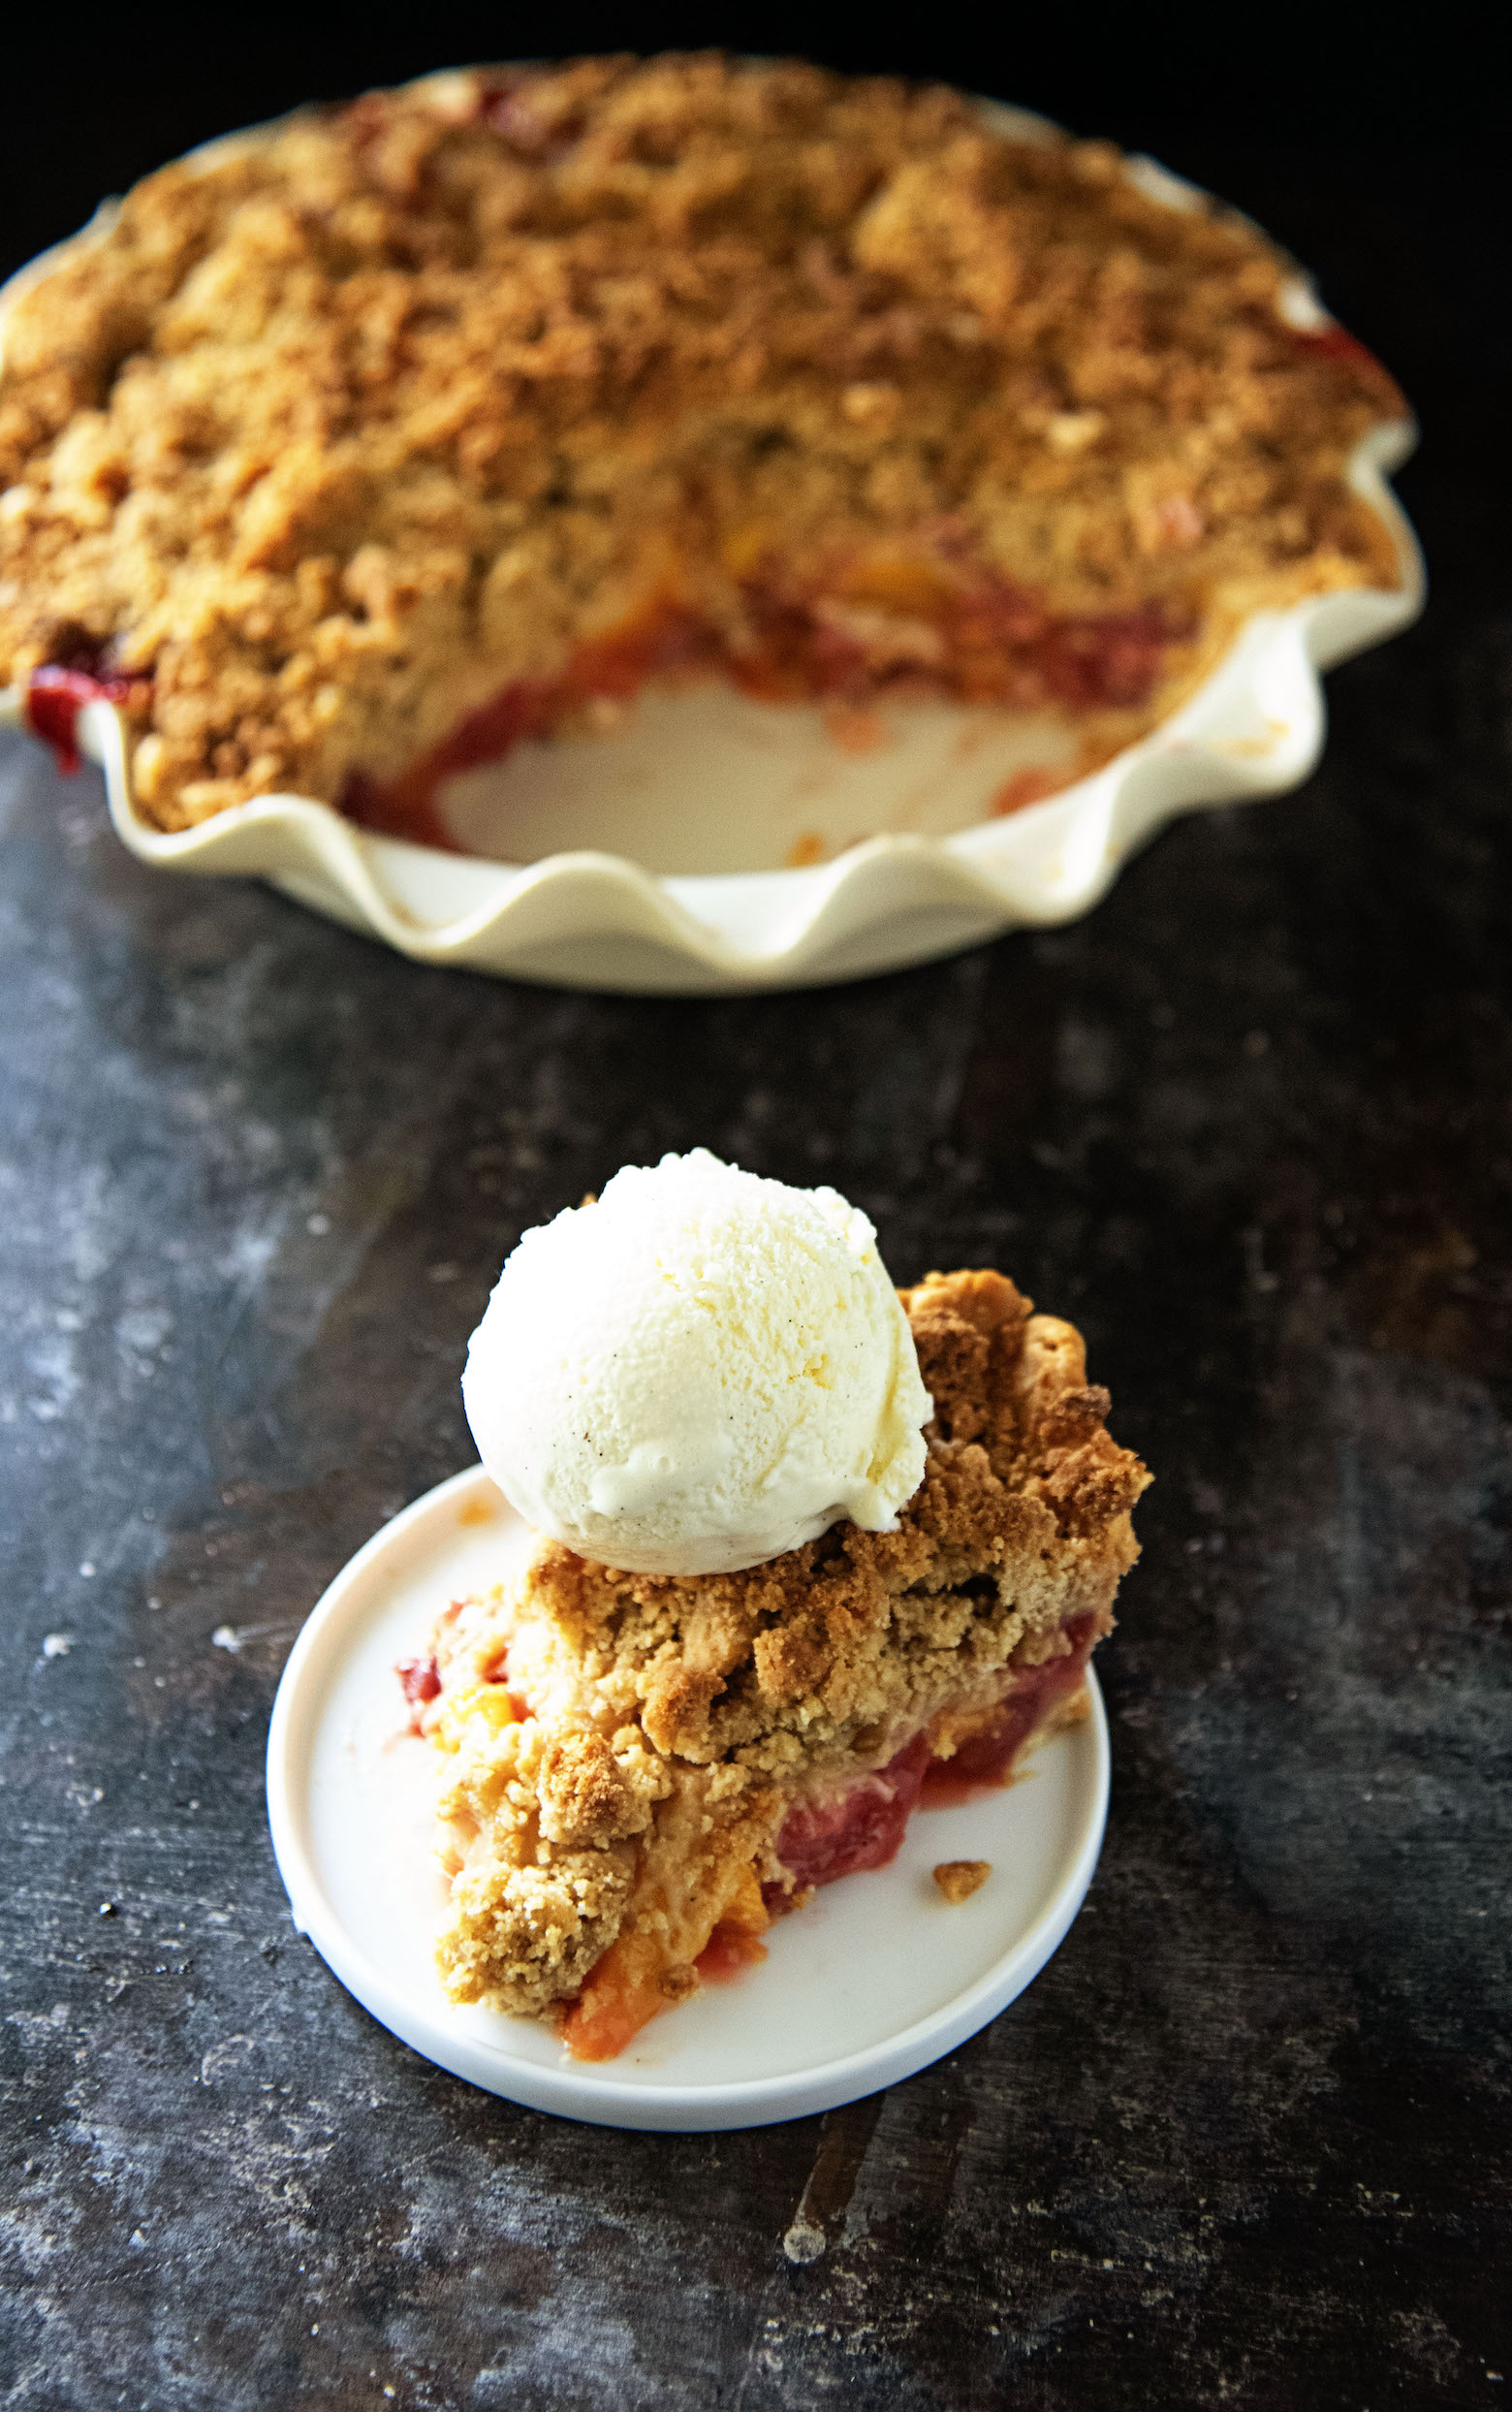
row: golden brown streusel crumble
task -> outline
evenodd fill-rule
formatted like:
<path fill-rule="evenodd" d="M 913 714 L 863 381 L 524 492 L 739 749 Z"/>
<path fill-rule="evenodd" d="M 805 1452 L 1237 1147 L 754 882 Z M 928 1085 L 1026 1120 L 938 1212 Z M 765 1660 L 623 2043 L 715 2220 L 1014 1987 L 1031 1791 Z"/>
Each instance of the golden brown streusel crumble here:
<path fill-rule="evenodd" d="M 421 1723 L 450 1756 L 439 1808 L 452 1899 L 437 1956 L 452 1998 L 545 2016 L 578 1994 L 609 1952 L 617 1969 L 638 1951 L 662 2000 L 692 1989 L 695 1962 L 722 1919 L 762 1926 L 761 1888 L 779 1908 L 793 1882 L 780 1853 L 794 1810 L 829 1801 L 906 1749 L 946 1761 L 1010 1693 L 1078 1653 L 1073 1683 L 1095 1637 L 1111 1629 L 1117 1584 L 1138 1554 L 1129 1513 L 1150 1476 L 1104 1430 L 1108 1393 L 1087 1382 L 1083 1343 L 1072 1325 L 1040 1315 L 996 1272 L 932 1275 L 903 1296 L 933 1405 L 925 1479 L 892 1534 L 866 1534 L 848 1522 L 764 1566 L 717 1577 L 665 1578 L 615 1571 L 545 1540 L 518 1581 L 443 1615 L 433 1642 L 441 1688 Z M 1065 1721 L 1065 1688 L 1046 1691 L 1040 1728 Z"/>
<path fill-rule="evenodd" d="M 453 74 L 291 120 L 156 173 L 9 308 L 0 415 L 0 681 L 57 663 L 125 682 L 136 800 L 159 826 L 180 828 L 248 796 L 291 790 L 361 809 L 505 687 L 520 700 L 509 728 L 548 734 L 569 709 L 676 664 L 713 667 L 765 694 L 924 692 L 1075 711 L 1104 754 L 1171 706 L 1256 604 L 1398 577 L 1390 535 L 1345 476 L 1360 435 L 1403 409 L 1392 381 L 1347 337 L 1299 335 L 1277 307 L 1290 264 L 1250 226 L 1218 208 L 1171 209 L 1139 190 L 1106 143 L 1011 140 L 957 92 L 701 55 Z M 642 650 L 607 662 L 593 648 L 630 629 Z"/>
<path fill-rule="evenodd" d="M 956 1860 L 937 1864 L 932 1871 L 933 1881 L 948 1903 L 955 1906 L 972 1896 L 985 1884 L 992 1872 L 992 1863 L 984 1860 Z"/>

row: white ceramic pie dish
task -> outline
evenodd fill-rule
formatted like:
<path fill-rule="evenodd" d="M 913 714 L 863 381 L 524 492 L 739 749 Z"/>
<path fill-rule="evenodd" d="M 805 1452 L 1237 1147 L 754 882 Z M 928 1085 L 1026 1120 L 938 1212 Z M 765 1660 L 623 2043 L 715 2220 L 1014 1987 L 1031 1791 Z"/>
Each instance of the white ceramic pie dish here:
<path fill-rule="evenodd" d="M 918 1812 L 891 1867 L 840 1881 L 770 1930 L 766 1962 L 661 2015 L 613 2063 L 575 2064 L 545 2026 L 446 2002 L 431 1954 L 446 1896 L 431 1846 L 431 1747 L 408 1734 L 394 1662 L 420 1650 L 438 1606 L 494 1582 L 528 1537 L 480 1467 L 437 1486 L 375 1535 L 333 1581 L 297 1639 L 280 1683 L 268 1743 L 268 1795 L 271 1836 L 296 1923 L 371 2015 L 425 2057 L 478 2086 L 536 2109 L 613 2127 L 691 2132 L 760 2125 L 818 2112 L 898 2081 L 940 2058 L 998 2015 L 1043 1968 L 1074 1921 L 1100 1851 L 1109 1790 L 1109 1736 L 1094 1678 L 1088 1721 L 1039 1747 L 1021 1781 L 959 1807 Z M 929 1875 L 940 1860 L 988 1858 L 993 1873 L 964 1904 L 947 1906 Z"/>
<path fill-rule="evenodd" d="M 455 828 L 484 831 L 502 814 L 522 864 L 376 838 L 314 800 L 275 795 L 232 808 L 189 831 L 164 835 L 138 814 L 131 796 L 122 721 L 109 703 L 90 703 L 79 716 L 79 746 L 103 766 L 113 825 L 135 855 L 158 868 L 202 874 L 262 875 L 297 900 L 418 960 L 585 989 L 691 995 L 787 988 L 852 978 L 938 957 L 1016 927 L 1075 919 L 1103 896 L 1130 853 L 1183 811 L 1283 792 L 1308 776 L 1326 729 L 1321 673 L 1410 624 L 1423 607 L 1424 574 L 1413 532 L 1386 482 L 1416 442 L 1409 421 L 1371 429 L 1351 461 L 1351 483 L 1390 529 L 1401 573 L 1394 588 L 1341 590 L 1253 616 L 1212 675 L 1170 718 L 1101 769 L 1038 804 L 992 818 L 990 800 L 1016 768 L 1052 762 L 1066 733 L 988 709 L 939 704 L 884 708 L 885 745 L 860 757 L 833 740 L 818 709 L 754 704 L 719 687 L 642 702 L 621 733 L 520 746 L 506 765 L 457 783 L 446 801 Z M 1151 161 L 1131 160 L 1127 173 L 1172 208 L 1190 207 L 1199 196 Z M 1287 299 L 1297 326 L 1331 325 L 1310 283 L 1299 273 Z M 806 869 L 767 869 L 811 835 L 835 857 Z M 994 121 L 1024 137 L 1050 134 L 1048 121 L 986 103 Z M 55 251 L 22 271 L 0 295 L 0 341 L 5 301 L 60 256 Z M 3 690 L 0 720 L 23 721 L 23 698 Z"/>

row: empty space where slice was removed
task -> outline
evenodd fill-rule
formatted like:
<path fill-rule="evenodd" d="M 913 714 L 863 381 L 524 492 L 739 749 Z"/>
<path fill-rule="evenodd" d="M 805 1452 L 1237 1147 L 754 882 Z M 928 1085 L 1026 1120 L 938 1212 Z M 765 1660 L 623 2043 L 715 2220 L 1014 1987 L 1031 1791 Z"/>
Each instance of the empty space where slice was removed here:
<path fill-rule="evenodd" d="M 832 861 L 857 842 L 886 834 L 941 838 L 1043 798 L 1076 776 L 1082 759 L 1079 735 L 1064 717 L 921 700 L 853 706 L 761 702 L 712 680 L 646 690 L 547 739 L 522 740 L 506 757 L 450 775 L 436 790 L 435 810 L 449 840 L 466 853 L 502 862 L 529 863 L 560 850 L 590 849 L 620 853 L 651 873 L 670 876 L 765 872 Z"/>

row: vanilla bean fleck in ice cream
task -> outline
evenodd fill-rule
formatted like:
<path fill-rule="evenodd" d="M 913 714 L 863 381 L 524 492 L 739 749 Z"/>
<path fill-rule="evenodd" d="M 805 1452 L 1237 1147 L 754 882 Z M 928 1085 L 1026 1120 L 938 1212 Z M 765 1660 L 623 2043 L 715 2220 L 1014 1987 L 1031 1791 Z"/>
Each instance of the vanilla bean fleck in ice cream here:
<path fill-rule="evenodd" d="M 508 1260 L 470 1346 L 463 1384 L 466 1412 L 486 1469 L 521 1516 L 583 1555 L 632 1571 L 677 1576 L 732 1571 L 781 1555 L 848 1516 L 866 1531 L 889 1531 L 923 1478 L 931 1401 L 921 1379 L 912 1334 L 866 1216 L 831 1189 L 801 1190 L 752 1175 L 699 1150 L 616 1173 L 597 1200 L 526 1232 Z"/>

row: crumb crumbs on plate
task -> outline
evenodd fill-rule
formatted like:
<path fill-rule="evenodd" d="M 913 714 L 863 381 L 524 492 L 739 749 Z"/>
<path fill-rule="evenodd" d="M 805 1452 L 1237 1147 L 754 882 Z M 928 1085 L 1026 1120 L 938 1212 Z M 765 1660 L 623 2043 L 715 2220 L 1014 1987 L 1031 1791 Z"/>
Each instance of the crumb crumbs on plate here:
<path fill-rule="evenodd" d="M 948 1903 L 956 1905 L 970 1897 L 984 1885 L 992 1871 L 992 1862 L 984 1860 L 963 1860 L 941 1862 L 932 1869 L 933 1881 Z"/>

